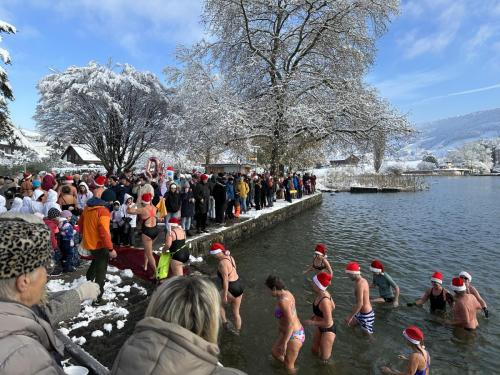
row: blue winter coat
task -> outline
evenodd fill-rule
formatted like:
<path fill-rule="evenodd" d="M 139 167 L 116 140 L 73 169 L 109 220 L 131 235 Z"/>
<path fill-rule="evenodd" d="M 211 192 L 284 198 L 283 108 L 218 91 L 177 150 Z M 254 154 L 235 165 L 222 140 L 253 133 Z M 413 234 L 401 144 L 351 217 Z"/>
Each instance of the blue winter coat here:
<path fill-rule="evenodd" d="M 227 183 L 226 188 L 226 198 L 228 201 L 236 199 L 235 198 L 235 191 L 234 184 L 232 183 Z"/>

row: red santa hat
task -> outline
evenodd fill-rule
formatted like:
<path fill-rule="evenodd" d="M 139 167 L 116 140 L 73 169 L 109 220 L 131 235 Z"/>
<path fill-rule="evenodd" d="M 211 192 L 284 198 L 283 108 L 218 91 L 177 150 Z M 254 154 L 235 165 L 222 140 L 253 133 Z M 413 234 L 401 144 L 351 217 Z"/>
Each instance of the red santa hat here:
<path fill-rule="evenodd" d="M 456 277 L 452 279 L 451 289 L 457 292 L 461 292 L 466 291 L 466 288 L 465 283 L 463 279 L 459 277 Z"/>
<path fill-rule="evenodd" d="M 68 183 L 71 184 L 75 181 L 74 180 L 73 176 L 69 175 L 71 176 L 66 176 L 64 182 L 64 183 Z"/>
<path fill-rule="evenodd" d="M 471 274 L 465 271 L 461 271 L 459 275 L 461 278 L 465 278 L 466 279 L 470 282 L 472 281 L 472 276 L 470 275 Z"/>
<path fill-rule="evenodd" d="M 322 243 L 320 243 L 316 245 L 315 250 L 315 254 L 319 255 L 323 255 L 324 256 L 326 252 L 326 245 Z"/>
<path fill-rule="evenodd" d="M 105 183 L 106 178 L 103 176 L 98 176 L 98 177 L 94 179 L 96 180 L 94 182 L 97 187 L 103 187 Z"/>
<path fill-rule="evenodd" d="M 179 219 L 174 217 L 173 217 L 169 219 L 168 222 L 170 224 L 179 225 L 181 224 Z"/>
<path fill-rule="evenodd" d="M 174 171 L 174 170 L 173 166 L 169 166 L 165 169 L 168 171 Z"/>
<path fill-rule="evenodd" d="M 443 280 L 443 276 L 441 272 L 435 271 L 437 272 L 434 272 L 431 278 L 431 281 L 434 282 L 441 284 L 442 284 Z"/>
<path fill-rule="evenodd" d="M 421 344 L 424 339 L 424 337 L 423 333 L 418 327 L 414 326 L 408 326 L 403 332 L 404 337 L 413 344 L 417 345 Z"/>
<path fill-rule="evenodd" d="M 202 182 L 203 181 L 208 181 L 208 177 L 209 178 L 207 174 L 202 174 L 200 178 Z"/>
<path fill-rule="evenodd" d="M 313 281 L 316 286 L 321 290 L 325 291 L 330 284 L 332 279 L 332 275 L 328 273 L 324 272 L 319 273 L 313 277 Z"/>
<path fill-rule="evenodd" d="M 211 255 L 215 255 L 219 253 L 225 252 L 225 248 L 223 244 L 219 243 L 215 243 L 211 245 L 210 252 Z"/>
<path fill-rule="evenodd" d="M 384 268 L 382 263 L 378 260 L 373 260 L 371 264 L 370 269 L 373 273 L 382 273 L 384 272 Z"/>
<path fill-rule="evenodd" d="M 31 178 L 32 176 L 32 174 L 28 172 L 24 172 L 23 175 L 24 180 L 27 180 Z"/>
<path fill-rule="evenodd" d="M 141 198 L 142 201 L 148 203 L 152 201 L 153 195 L 150 193 L 146 193 L 142 195 Z"/>
<path fill-rule="evenodd" d="M 349 274 L 358 275 L 360 275 L 360 267 L 358 263 L 356 262 L 350 262 L 346 267 L 346 268 L 345 272 Z"/>

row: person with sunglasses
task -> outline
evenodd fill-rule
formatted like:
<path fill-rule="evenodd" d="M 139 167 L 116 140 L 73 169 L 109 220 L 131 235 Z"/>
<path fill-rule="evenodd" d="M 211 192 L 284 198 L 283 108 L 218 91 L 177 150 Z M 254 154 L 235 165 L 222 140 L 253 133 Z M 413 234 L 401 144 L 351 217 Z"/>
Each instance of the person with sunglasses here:
<path fill-rule="evenodd" d="M 432 287 L 427 289 L 423 295 L 413 303 L 408 303 L 408 306 L 420 306 L 424 304 L 429 300 L 430 304 L 430 313 L 445 312 L 447 302 L 451 307 L 453 303 L 453 296 L 442 286 L 443 280 L 443 276 L 441 272 L 435 271 L 431 278 Z"/>
<path fill-rule="evenodd" d="M 466 287 L 466 293 L 474 295 L 480 304 L 486 318 L 490 317 L 489 316 L 489 312 L 487 308 L 487 304 L 486 303 L 477 290 L 471 283 L 472 279 L 472 277 L 469 272 L 463 271 L 459 274 L 459 278 L 463 279 Z"/>

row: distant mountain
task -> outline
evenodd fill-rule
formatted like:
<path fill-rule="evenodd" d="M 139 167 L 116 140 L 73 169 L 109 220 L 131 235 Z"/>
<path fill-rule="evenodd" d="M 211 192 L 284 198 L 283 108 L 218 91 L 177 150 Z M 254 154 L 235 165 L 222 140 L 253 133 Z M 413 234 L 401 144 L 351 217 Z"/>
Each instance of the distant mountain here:
<path fill-rule="evenodd" d="M 417 129 L 420 133 L 417 137 L 416 141 L 402 149 L 401 155 L 409 157 L 414 156 L 418 157 L 424 153 L 429 152 L 439 157 L 444 156 L 448 151 L 456 148 L 462 144 L 476 140 L 500 137 L 500 108 L 487 110 L 425 123 L 417 124 Z"/>

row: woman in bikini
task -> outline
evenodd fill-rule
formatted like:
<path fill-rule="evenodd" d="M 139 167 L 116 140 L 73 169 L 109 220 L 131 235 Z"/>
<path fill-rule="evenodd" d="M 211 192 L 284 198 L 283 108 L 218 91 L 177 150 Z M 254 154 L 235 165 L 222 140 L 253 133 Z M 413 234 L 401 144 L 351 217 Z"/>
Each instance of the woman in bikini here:
<path fill-rule="evenodd" d="M 320 272 L 326 270 L 329 274 L 333 274 L 332 268 L 327 259 L 326 258 L 326 245 L 321 243 L 316 245 L 315 249 L 315 253 L 312 264 L 303 272 L 305 274 L 313 270 Z"/>
<path fill-rule="evenodd" d="M 74 212 L 76 207 L 77 201 L 75 197 L 72 193 L 71 187 L 67 185 L 63 185 L 61 189 L 61 193 L 58 199 L 57 203 L 61 206 L 61 210 L 67 210 L 72 212 L 73 213 Z"/>
<path fill-rule="evenodd" d="M 311 319 L 304 322 L 305 326 L 316 326 L 318 329 L 314 331 L 312 350 L 315 355 L 319 356 L 322 361 L 327 362 L 331 356 L 333 346 L 336 336 L 336 325 L 333 318 L 333 312 L 335 305 L 331 296 L 326 289 L 331 284 L 332 275 L 325 272 L 319 272 L 313 279 L 313 290 L 316 296 L 312 306 L 314 315 Z"/>
<path fill-rule="evenodd" d="M 408 346 L 412 349 L 412 352 L 408 358 L 408 365 L 406 371 L 397 371 L 385 366 L 381 368 L 381 371 L 386 374 L 403 375 L 428 375 L 430 371 L 430 356 L 428 352 L 423 344 L 424 336 L 421 330 L 414 326 L 409 326 L 402 332 L 407 341 Z"/>
<path fill-rule="evenodd" d="M 173 217 L 168 220 L 168 224 L 170 225 L 170 230 L 166 236 L 164 249 L 168 249 L 171 255 L 170 268 L 173 276 L 183 276 L 183 267 L 185 263 L 189 260 L 189 251 L 185 244 L 186 236 L 185 232 L 180 225 L 179 219 Z"/>
<path fill-rule="evenodd" d="M 278 320 L 278 328 L 279 336 L 272 348 L 272 354 L 275 359 L 283 363 L 289 373 L 295 373 L 295 362 L 298 356 L 300 350 L 305 340 L 305 336 L 304 329 L 297 315 L 295 303 L 295 299 L 291 292 L 287 290 L 283 281 L 278 276 L 269 275 L 265 284 L 271 291 L 271 295 L 277 299 L 277 305 L 275 311 L 275 316 Z"/>
<path fill-rule="evenodd" d="M 151 204 L 153 196 L 151 193 L 146 193 L 141 196 L 142 208 L 135 208 L 130 205 L 127 209 L 127 214 L 136 214 L 140 216 L 142 220 L 142 234 L 141 236 L 144 248 L 144 271 L 147 271 L 148 262 L 153 272 L 153 278 L 156 273 L 156 262 L 153 253 L 153 243 L 159 233 L 156 220 L 156 208 Z"/>
<path fill-rule="evenodd" d="M 240 314 L 240 310 L 244 289 L 238 274 L 234 258 L 231 256 L 229 251 L 226 251 L 224 245 L 220 243 L 214 243 L 211 247 L 210 254 L 215 256 L 219 262 L 217 275 L 222 285 L 221 296 L 222 303 L 221 310 L 221 318 L 224 326 L 227 327 L 227 321 L 224 304 L 230 303 L 232 308 L 236 333 L 239 333 L 242 323 Z"/>

